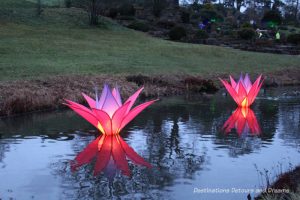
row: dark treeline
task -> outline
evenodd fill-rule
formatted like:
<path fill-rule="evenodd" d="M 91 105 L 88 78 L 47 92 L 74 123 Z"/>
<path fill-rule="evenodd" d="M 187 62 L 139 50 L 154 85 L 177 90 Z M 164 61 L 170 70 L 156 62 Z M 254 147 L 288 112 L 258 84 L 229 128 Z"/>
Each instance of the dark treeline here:
<path fill-rule="evenodd" d="M 118 15 L 117 9 L 122 7 L 122 10 L 127 9 L 127 11 L 135 12 L 134 6 L 141 6 L 153 9 L 153 14 L 158 17 L 163 10 L 171 6 L 177 6 L 181 5 L 183 7 L 194 6 L 192 7 L 202 6 L 206 4 L 214 4 L 215 6 L 222 7 L 225 9 L 230 9 L 235 12 L 248 13 L 254 17 L 257 16 L 262 16 L 270 11 L 269 15 L 278 15 L 286 22 L 299 23 L 299 0 L 181 0 L 183 1 L 175 0 L 109 0 L 65 0 L 66 7 L 79 7 L 83 8 L 89 12 L 90 19 L 90 23 L 94 25 L 98 23 L 97 17 L 105 12 L 113 12 Z"/>

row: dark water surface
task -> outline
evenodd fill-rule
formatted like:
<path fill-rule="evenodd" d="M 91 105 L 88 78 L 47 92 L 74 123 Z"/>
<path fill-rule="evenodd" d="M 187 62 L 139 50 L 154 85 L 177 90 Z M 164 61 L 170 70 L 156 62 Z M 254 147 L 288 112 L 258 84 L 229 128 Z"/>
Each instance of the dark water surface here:
<path fill-rule="evenodd" d="M 70 163 L 81 150 L 96 137 L 97 131 L 83 119 L 70 110 L 42 113 L 38 113 L 0 119 L 0 199 L 121 199 L 196 199 L 215 200 L 219 199 L 238 200 L 246 199 L 248 192 L 241 189 L 260 189 L 265 186 L 265 176 L 259 173 L 265 173 L 265 168 L 272 181 L 275 175 L 300 164 L 300 101 L 299 88 L 277 88 L 262 91 L 252 108 L 261 130 L 261 134 L 251 134 L 248 126 L 242 133 L 238 133 L 234 130 L 226 134 L 222 130 L 223 125 L 235 109 L 235 105 L 229 96 L 224 96 L 222 91 L 211 97 L 198 96 L 194 97 L 180 97 L 164 98 L 144 111 L 122 131 L 122 137 L 137 153 L 154 166 L 151 170 L 128 162 L 133 176 L 129 177 L 119 174 L 110 180 L 102 174 L 97 177 L 92 176 L 93 168 L 92 164 L 82 167 L 76 172 L 71 172 Z M 216 190 L 206 192 L 202 189 Z"/>

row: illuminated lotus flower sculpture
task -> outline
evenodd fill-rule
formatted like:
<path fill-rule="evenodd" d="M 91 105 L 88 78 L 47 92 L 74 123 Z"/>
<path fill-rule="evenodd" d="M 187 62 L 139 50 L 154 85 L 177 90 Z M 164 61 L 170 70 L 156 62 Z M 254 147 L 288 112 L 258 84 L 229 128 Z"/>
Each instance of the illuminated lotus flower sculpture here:
<path fill-rule="evenodd" d="M 83 95 L 89 105 L 89 108 L 69 100 L 66 100 L 66 105 L 68 106 L 98 129 L 104 135 L 101 135 L 84 149 L 75 159 L 71 166 L 73 170 L 77 169 L 79 167 L 92 161 L 96 156 L 96 162 L 94 170 L 95 175 L 108 167 L 106 166 L 116 166 L 117 169 L 121 170 L 123 174 L 130 175 L 130 171 L 126 159 L 127 158 L 138 164 L 148 167 L 152 166 L 142 158 L 130 147 L 122 139 L 119 134 L 121 130 L 143 110 L 156 101 L 154 100 L 141 104 L 132 109 L 131 109 L 136 100 L 143 88 L 140 89 L 136 92 L 123 104 L 122 103 L 120 94 L 118 89 L 116 87 L 111 91 L 108 85 L 104 85 L 104 88 L 99 99 L 98 94 L 96 90 L 96 98 L 95 100 L 84 94 Z"/>
<path fill-rule="evenodd" d="M 102 170 L 109 178 L 113 178 L 119 169 L 124 175 L 130 176 L 130 170 L 126 158 L 128 158 L 136 164 L 151 168 L 151 165 L 147 162 L 141 157 L 118 135 L 102 135 L 92 142 L 81 152 L 77 155 L 75 159 L 71 164 L 71 168 L 73 171 L 76 170 L 83 165 L 91 162 L 96 160 L 94 167 L 94 175 L 99 174 Z"/>
<path fill-rule="evenodd" d="M 254 101 L 262 85 L 263 81 L 261 81 L 261 79 L 262 75 L 259 76 L 256 81 L 252 84 L 248 75 L 247 73 L 244 78 L 241 74 L 239 81 L 237 83 L 230 75 L 230 80 L 231 84 L 224 80 L 220 79 L 223 84 L 236 103 L 241 107 L 249 107 Z"/>
<path fill-rule="evenodd" d="M 89 105 L 90 109 L 82 105 L 69 100 L 66 100 L 68 106 L 98 129 L 99 129 L 102 134 L 107 135 L 112 135 L 119 134 L 122 129 L 142 111 L 157 100 L 154 100 L 141 104 L 132 109 L 131 109 L 136 100 L 143 88 L 140 89 L 136 92 L 123 104 L 122 103 L 120 94 L 118 89 L 116 87 L 111 91 L 107 84 L 105 86 L 99 99 L 96 90 L 96 98 L 95 100 L 88 96 L 84 94 L 83 95 Z"/>
<path fill-rule="evenodd" d="M 241 134 L 246 134 L 250 133 L 254 135 L 258 135 L 262 132 L 261 131 L 259 124 L 253 111 L 249 108 L 242 107 L 238 107 L 228 119 L 224 124 L 223 127 L 224 132 L 227 133 L 231 132 L 232 129 L 235 129 L 239 136 L 243 135 Z"/>

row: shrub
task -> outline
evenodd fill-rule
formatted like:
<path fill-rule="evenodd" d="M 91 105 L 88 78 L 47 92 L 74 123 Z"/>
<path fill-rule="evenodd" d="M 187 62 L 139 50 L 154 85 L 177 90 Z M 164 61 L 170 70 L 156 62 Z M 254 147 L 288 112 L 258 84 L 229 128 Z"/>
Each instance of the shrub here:
<path fill-rule="evenodd" d="M 128 28 L 136 30 L 145 32 L 149 31 L 150 28 L 149 25 L 143 22 L 139 21 L 134 21 L 134 22 L 128 25 Z"/>
<path fill-rule="evenodd" d="M 190 21 L 190 13 L 187 11 L 183 10 L 181 13 L 181 19 L 183 23 L 189 23 Z"/>
<path fill-rule="evenodd" d="M 290 43 L 298 45 L 300 44 L 300 33 L 296 34 L 291 34 L 287 37 L 287 41 Z"/>
<path fill-rule="evenodd" d="M 248 22 L 244 23 L 243 23 L 241 27 L 244 28 L 252 28 L 252 25 Z"/>
<path fill-rule="evenodd" d="M 279 12 L 275 10 L 271 10 L 266 12 L 265 12 L 263 17 L 262 20 L 264 22 L 276 25 L 280 24 L 282 22 L 282 18 Z"/>
<path fill-rule="evenodd" d="M 116 17 L 120 20 L 135 20 L 135 17 L 133 16 L 125 16 L 124 15 Z"/>
<path fill-rule="evenodd" d="M 198 39 L 207 39 L 209 37 L 206 31 L 202 30 L 198 30 L 195 35 L 195 38 Z"/>
<path fill-rule="evenodd" d="M 288 30 L 288 27 L 286 26 L 279 26 L 278 28 L 281 30 Z"/>
<path fill-rule="evenodd" d="M 184 37 L 186 36 L 186 31 L 184 27 L 180 26 L 176 26 L 172 28 L 169 33 L 169 36 L 171 40 L 179 40 Z"/>
<path fill-rule="evenodd" d="M 152 11 L 155 17 L 160 17 L 161 13 L 165 7 L 166 6 L 164 1 L 160 0 L 156 0 L 152 1 L 152 9 L 153 9 Z"/>
<path fill-rule="evenodd" d="M 132 4 L 128 4 L 126 3 L 122 5 L 119 7 L 119 12 L 121 15 L 128 16 L 134 16 L 135 14 L 135 10 L 133 5 Z"/>
<path fill-rule="evenodd" d="M 158 24 L 159 26 L 164 28 L 169 29 L 175 26 L 176 24 L 176 22 L 172 20 L 165 19 L 161 19 L 157 22 L 157 26 Z"/>
<path fill-rule="evenodd" d="M 108 13 L 108 17 L 112 18 L 116 18 L 118 14 L 118 9 L 116 8 L 110 8 Z"/>
<path fill-rule="evenodd" d="M 71 0 L 65 0 L 65 6 L 66 8 L 70 8 L 71 6 Z"/>
<path fill-rule="evenodd" d="M 239 37 L 245 40 L 249 40 L 255 37 L 255 30 L 251 28 L 243 28 L 239 30 L 238 33 Z"/>

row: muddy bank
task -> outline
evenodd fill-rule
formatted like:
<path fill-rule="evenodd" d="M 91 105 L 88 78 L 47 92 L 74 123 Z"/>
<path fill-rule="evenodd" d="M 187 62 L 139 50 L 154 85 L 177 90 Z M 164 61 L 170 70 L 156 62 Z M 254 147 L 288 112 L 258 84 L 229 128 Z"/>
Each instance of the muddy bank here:
<path fill-rule="evenodd" d="M 207 75 L 206 77 L 186 75 L 137 75 L 95 75 L 91 76 L 85 75 L 79 75 L 59 76 L 43 78 L 39 78 L 32 80 L 23 80 L 0 82 L 0 116 L 5 116 L 40 110 L 55 109 L 63 107 L 62 103 L 64 98 L 72 100 L 77 102 L 84 103 L 81 93 L 83 92 L 94 97 L 94 87 L 97 86 L 101 89 L 102 85 L 106 82 L 112 86 L 118 85 L 122 94 L 123 99 L 125 99 L 140 87 L 144 86 L 145 88 L 141 96 L 144 97 L 155 97 L 175 95 L 180 95 L 186 93 L 215 93 L 221 86 L 218 77 L 224 78 L 228 78 L 228 74 L 219 74 L 217 75 Z M 300 85 L 300 70 L 286 70 L 265 75 L 264 86 L 293 85 Z M 253 74 L 255 77 L 257 74 Z"/>
<path fill-rule="evenodd" d="M 214 92 L 218 90 L 212 80 L 204 80 L 198 77 L 190 76 L 150 76 L 137 75 L 133 76 L 117 76 L 101 75 L 95 76 L 74 75 L 70 76 L 59 76 L 30 80 L 20 80 L 16 81 L 0 82 L 0 116 L 4 116 L 40 110 L 55 109 L 63 107 L 62 103 L 64 98 L 85 104 L 85 102 L 81 94 L 83 92 L 93 97 L 95 85 L 101 90 L 104 83 L 107 83 L 112 86 L 117 85 L 120 89 L 123 99 L 134 93 L 139 87 L 144 86 L 145 88 L 140 97 L 154 97 L 183 94 L 186 91 L 197 93 L 202 92 Z"/>
<path fill-rule="evenodd" d="M 300 165 L 293 170 L 283 174 L 279 176 L 279 177 L 266 191 L 255 198 L 255 200 L 274 199 L 283 199 L 281 200 L 290 199 L 299 199 L 300 195 L 299 191 L 300 187 Z"/>

